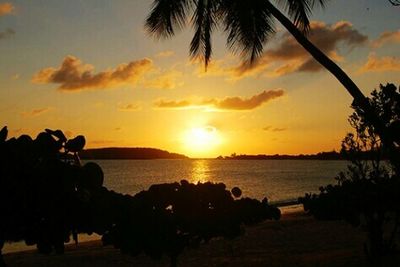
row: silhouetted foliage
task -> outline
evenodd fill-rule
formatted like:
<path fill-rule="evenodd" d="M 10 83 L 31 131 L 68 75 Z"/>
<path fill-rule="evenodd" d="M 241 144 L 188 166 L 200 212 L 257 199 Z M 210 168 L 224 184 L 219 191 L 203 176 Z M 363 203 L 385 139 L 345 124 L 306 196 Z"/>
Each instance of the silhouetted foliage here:
<path fill-rule="evenodd" d="M 222 183 L 200 183 L 194 184 L 184 180 L 178 183 L 152 185 L 147 191 L 143 191 L 133 196 L 120 194 L 103 187 L 104 176 L 101 168 L 98 164 L 91 162 L 81 165 L 78 153 L 85 146 L 85 139 L 82 135 L 68 140 L 60 130 L 46 130 L 33 139 L 28 135 L 7 139 L 8 128 L 4 127 L 0 132 L 0 250 L 5 241 L 16 241 L 25 240 L 26 245 L 36 245 L 39 252 L 47 254 L 52 252 L 63 253 L 64 243 L 69 241 L 71 236 L 78 243 L 78 233 L 97 234 L 101 235 L 105 245 L 113 245 L 124 253 L 135 255 L 143 252 L 155 259 L 165 254 L 171 256 L 171 265 L 176 267 L 177 257 L 185 247 L 195 247 L 215 237 L 234 238 L 243 232 L 243 226 L 260 222 L 267 219 L 280 219 L 280 210 L 269 205 L 267 199 L 260 201 L 248 198 L 240 198 L 241 190 L 235 186 L 230 193 Z M 0 256 L 0 266 L 6 265 Z"/>
<path fill-rule="evenodd" d="M 319 194 L 307 194 L 299 200 L 303 203 L 305 210 L 319 219 L 344 219 L 353 225 L 363 227 L 368 235 L 368 241 L 364 246 L 367 256 L 373 261 L 377 261 L 384 255 L 391 252 L 395 249 L 399 233 L 398 229 L 400 221 L 400 182 L 399 171 L 396 167 L 400 159 L 397 153 L 393 155 L 393 150 L 387 151 L 383 145 L 373 126 L 365 119 L 364 114 L 359 108 L 353 107 L 355 111 L 348 119 L 356 133 L 348 133 L 342 142 L 342 152 L 351 162 L 347 171 L 339 173 L 336 178 L 338 184 L 321 187 Z M 400 144 L 399 140 L 400 134 L 399 128 L 400 120 L 400 91 L 394 84 L 387 84 L 372 92 L 369 100 L 379 117 L 383 125 L 388 128 L 395 141 L 397 152 Z M 382 161 L 385 155 L 391 161 Z M 368 161 L 362 156 L 369 153 Z"/>

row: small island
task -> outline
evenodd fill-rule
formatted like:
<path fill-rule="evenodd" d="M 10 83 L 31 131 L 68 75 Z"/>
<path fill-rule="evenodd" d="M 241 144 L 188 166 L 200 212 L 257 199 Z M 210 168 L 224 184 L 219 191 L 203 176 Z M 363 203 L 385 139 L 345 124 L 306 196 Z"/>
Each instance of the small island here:
<path fill-rule="evenodd" d="M 80 152 L 79 154 L 82 159 L 101 159 L 99 160 L 106 159 L 150 159 L 187 159 L 188 157 L 184 155 L 176 153 L 171 153 L 167 151 L 159 149 L 152 148 L 132 147 L 134 148 L 114 147 L 104 148 L 87 149 Z"/>

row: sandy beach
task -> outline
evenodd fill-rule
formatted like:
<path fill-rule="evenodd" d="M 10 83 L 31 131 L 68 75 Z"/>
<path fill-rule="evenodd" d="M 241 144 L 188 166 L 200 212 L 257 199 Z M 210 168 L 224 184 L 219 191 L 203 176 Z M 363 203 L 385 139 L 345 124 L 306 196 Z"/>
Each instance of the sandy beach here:
<path fill-rule="evenodd" d="M 199 249 L 186 250 L 178 259 L 178 266 L 235 266 L 239 267 L 254 266 L 362 266 L 368 266 L 363 253 L 362 245 L 365 239 L 365 234 L 360 230 L 352 227 L 344 222 L 336 221 L 332 222 L 326 221 L 318 221 L 297 210 L 284 212 L 281 221 L 268 221 L 252 227 L 247 227 L 244 235 L 232 241 L 226 240 L 214 240 L 207 244 L 202 245 Z M 10 267 L 17 266 L 25 267 L 30 266 L 38 267 L 67 266 L 83 267 L 100 266 L 169 266 L 169 259 L 165 257 L 159 261 L 151 259 L 145 255 L 134 257 L 123 255 L 117 250 L 111 247 L 103 247 L 100 241 L 81 242 L 78 246 L 68 244 L 65 255 L 40 255 L 34 251 L 17 252 L 5 254 L 5 259 Z M 400 257 L 393 257 L 381 266 L 400 266 Z"/>

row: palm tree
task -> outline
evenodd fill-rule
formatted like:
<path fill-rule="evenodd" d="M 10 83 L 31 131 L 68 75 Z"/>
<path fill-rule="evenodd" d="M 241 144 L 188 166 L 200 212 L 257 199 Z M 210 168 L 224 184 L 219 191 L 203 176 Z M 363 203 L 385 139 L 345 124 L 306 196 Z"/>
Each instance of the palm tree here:
<path fill-rule="evenodd" d="M 306 50 L 341 83 L 354 99 L 353 104 L 360 108 L 365 114 L 366 118 L 380 136 L 383 142 L 393 153 L 396 149 L 392 139 L 367 99 L 358 87 L 352 80 L 338 65 L 307 39 L 306 35 L 310 29 L 309 17 L 316 6 L 324 7 L 329 0 L 274 0 L 288 14 L 288 18 L 269 0 L 154 0 L 152 9 L 146 21 L 147 32 L 158 38 L 165 38 L 172 37 L 177 30 L 186 26 L 188 19 L 191 19 L 195 32 L 190 45 L 190 53 L 192 57 L 199 57 L 203 59 L 206 68 L 210 61 L 212 52 L 211 35 L 217 26 L 222 26 L 227 35 L 227 46 L 234 51 L 240 51 L 243 58 L 251 64 L 262 54 L 264 44 L 271 38 L 275 31 L 274 18 L 279 21 Z"/>
<path fill-rule="evenodd" d="M 400 6 L 400 0 L 389 0 L 390 3 L 394 6 Z"/>

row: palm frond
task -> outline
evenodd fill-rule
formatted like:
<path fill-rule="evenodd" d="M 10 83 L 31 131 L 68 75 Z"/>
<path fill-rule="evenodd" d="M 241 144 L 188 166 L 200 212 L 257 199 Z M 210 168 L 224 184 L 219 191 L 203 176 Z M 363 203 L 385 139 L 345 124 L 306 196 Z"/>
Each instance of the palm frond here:
<path fill-rule="evenodd" d="M 261 55 L 263 50 L 264 45 L 275 32 L 274 21 L 272 15 L 269 10 L 266 0 L 226 0 L 221 7 L 224 18 L 225 31 L 228 33 L 227 42 L 228 47 L 234 51 L 240 50 L 241 56 L 253 63 L 257 57 Z"/>
<path fill-rule="evenodd" d="M 166 38 L 170 37 L 174 35 L 176 31 L 184 27 L 186 23 L 187 12 L 191 6 L 192 0 L 154 0 L 151 11 L 149 15 L 146 20 L 145 26 L 148 32 L 152 35 L 158 38 Z"/>
<path fill-rule="evenodd" d="M 211 35 L 216 25 L 216 19 L 219 2 L 218 0 L 213 1 L 211 0 L 197 0 L 196 3 L 196 8 L 192 19 L 192 23 L 195 29 L 195 33 L 192 39 L 190 46 L 190 53 L 192 58 L 201 57 L 204 61 L 206 69 L 211 57 L 212 52 Z"/>
<path fill-rule="evenodd" d="M 325 4 L 330 0 L 275 0 L 287 13 L 292 20 L 295 25 L 304 33 L 308 33 L 310 26 L 310 22 L 309 17 L 311 16 L 312 12 L 316 5 L 323 7 L 325 7 Z"/>

